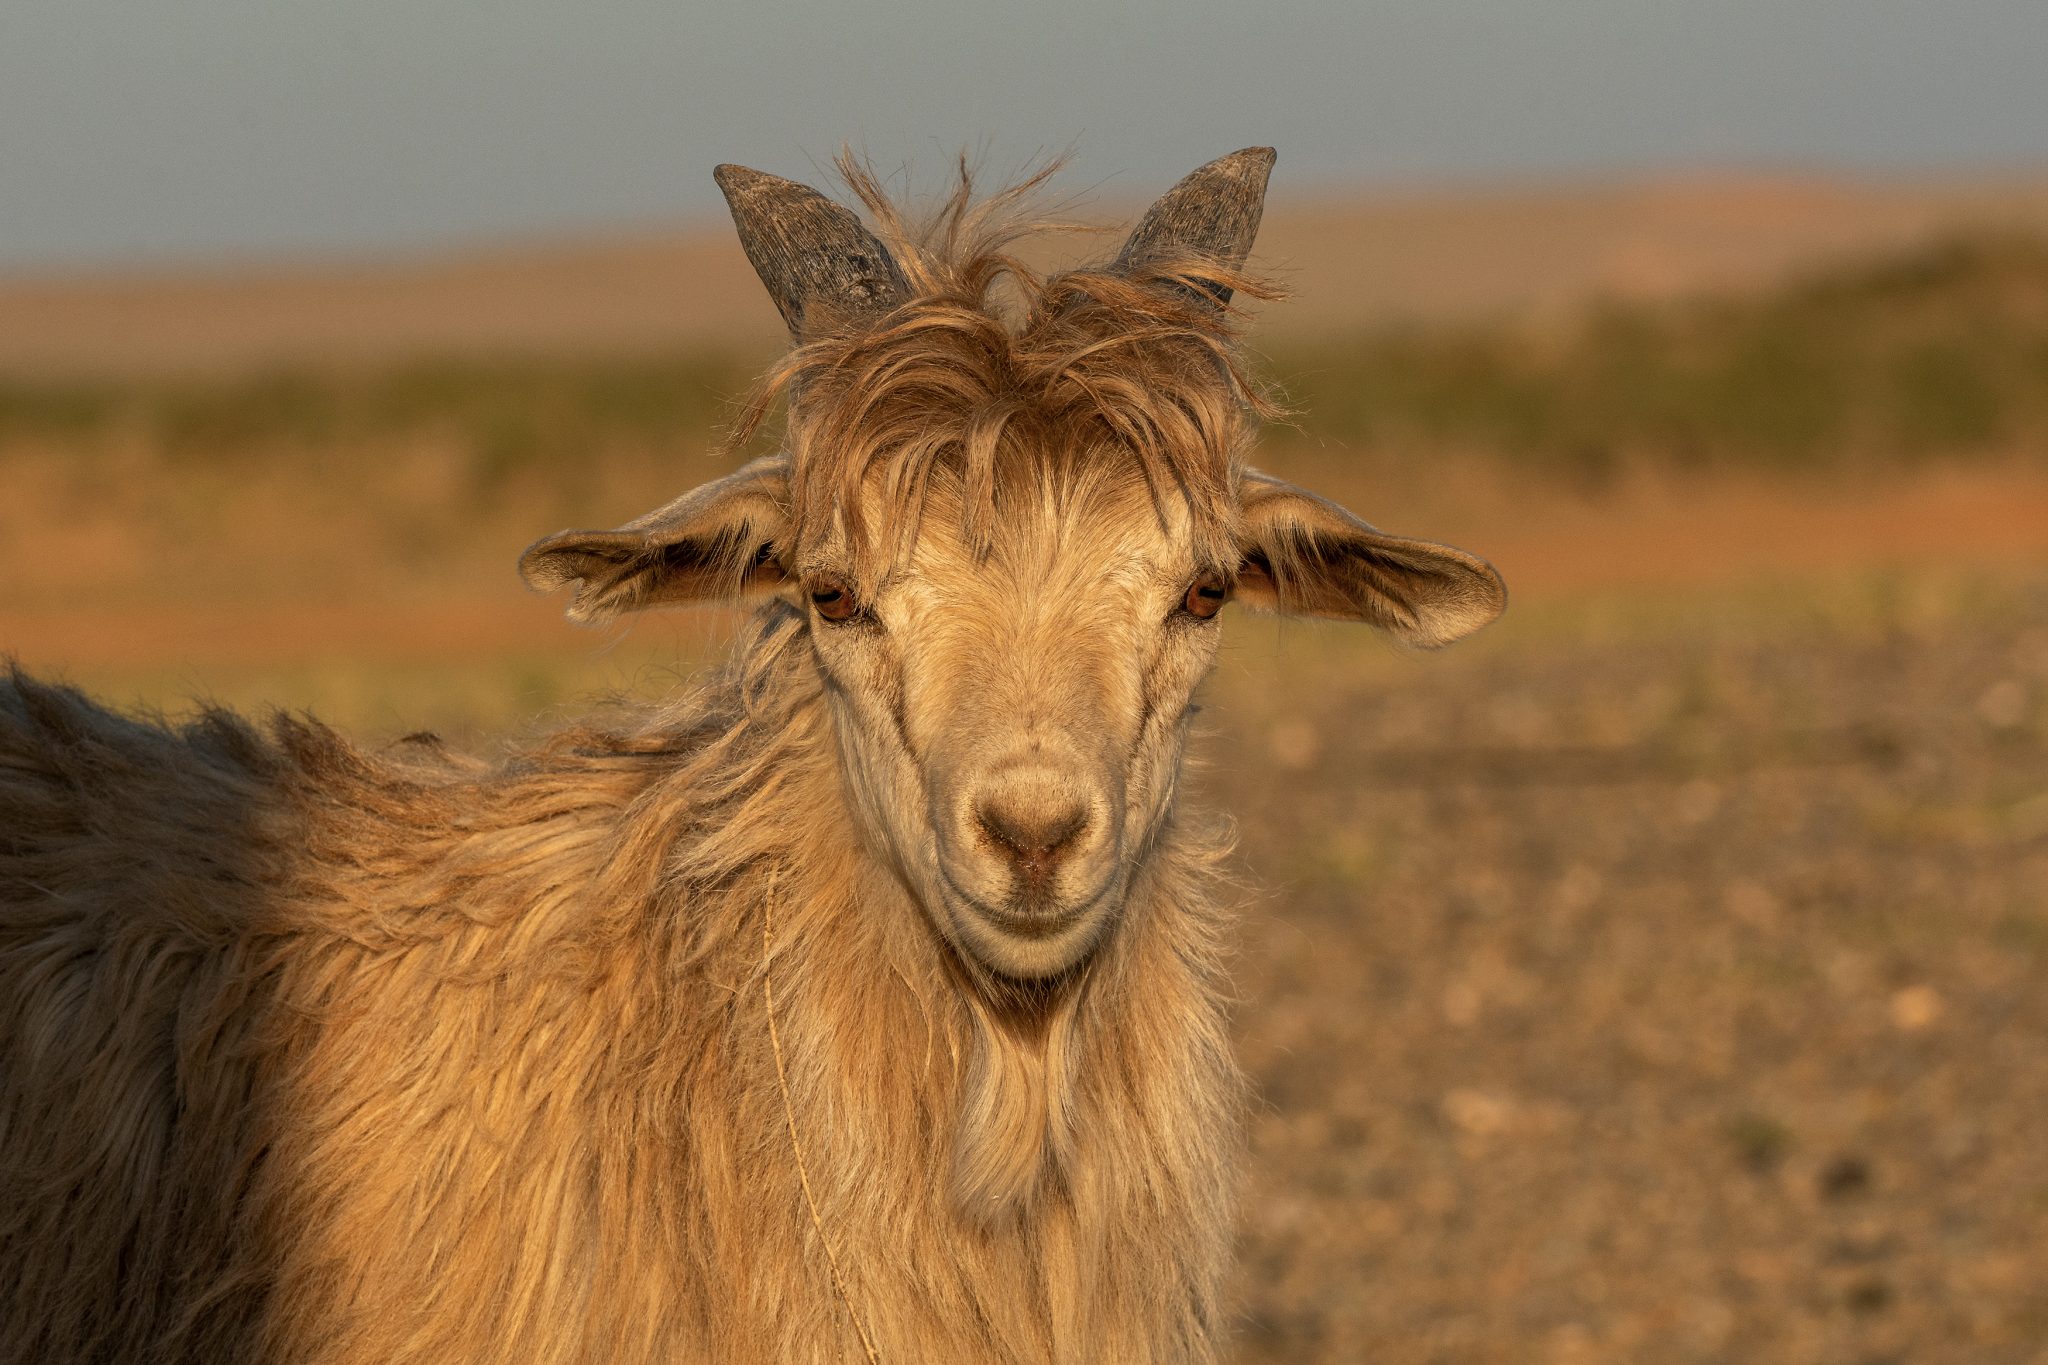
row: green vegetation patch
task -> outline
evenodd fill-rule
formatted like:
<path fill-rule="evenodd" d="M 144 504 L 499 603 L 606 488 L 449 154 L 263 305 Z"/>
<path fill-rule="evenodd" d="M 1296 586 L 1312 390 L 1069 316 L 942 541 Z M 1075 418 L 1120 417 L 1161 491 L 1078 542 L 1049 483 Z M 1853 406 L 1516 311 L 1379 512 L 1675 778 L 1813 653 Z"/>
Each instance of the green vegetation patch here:
<path fill-rule="evenodd" d="M 1501 454 L 1575 473 L 1594 472 L 1623 458 L 1701 465 L 1813 468 L 2038 449 L 2048 437 L 2048 241 L 2015 235 L 1950 240 L 1891 259 L 1835 270 L 1753 297 L 1715 297 L 1663 304 L 1607 303 L 1565 326 L 1406 327 L 1309 350 L 1279 350 L 1268 365 L 1309 433 L 1361 445 L 1434 445 Z"/>
<path fill-rule="evenodd" d="M 1262 364 L 1308 435 L 1360 447 L 1496 454 L 1523 467 L 1594 476 L 1623 461 L 1797 469 L 1991 455 L 2048 448 L 2048 239 L 1980 234 L 1796 281 L 1760 295 L 1706 297 L 1675 303 L 1605 303 L 1561 324 L 1404 325 L 1272 352 Z M 633 358 L 436 360 L 369 370 L 289 370 L 228 380 L 63 382 L 0 378 L 0 454 L 27 447 L 146 449 L 168 464 L 314 459 L 334 449 L 410 438 L 456 442 L 481 478 L 576 465 L 597 449 L 700 443 L 729 426 L 764 357 L 716 351 Z"/>
<path fill-rule="evenodd" d="M 758 370 L 758 358 L 718 351 L 626 359 L 444 359 L 362 371 L 290 369 L 228 380 L 38 381 L 0 378 L 0 451 L 14 444 L 95 444 L 122 437 L 139 443 L 172 465 L 317 456 L 336 447 L 423 438 L 453 438 L 470 450 L 475 466 L 500 472 L 575 463 L 599 447 L 699 441 L 729 423 Z"/>

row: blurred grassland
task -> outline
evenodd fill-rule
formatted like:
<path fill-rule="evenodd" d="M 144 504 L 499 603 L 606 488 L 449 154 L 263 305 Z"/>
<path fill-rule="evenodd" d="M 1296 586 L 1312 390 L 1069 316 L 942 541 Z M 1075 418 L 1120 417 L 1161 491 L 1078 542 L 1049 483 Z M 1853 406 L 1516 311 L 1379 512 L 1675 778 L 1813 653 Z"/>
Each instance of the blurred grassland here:
<path fill-rule="evenodd" d="M 557 606 L 520 592 L 510 566 L 525 543 L 559 526 L 616 524 L 717 473 L 735 457 L 718 444 L 767 356 L 712 351 L 636 358 L 454 358 L 189 379 L 0 379 L 0 648 L 130 704 L 175 706 L 194 697 L 306 707 L 382 735 L 429 725 L 470 736 L 502 731 L 591 693 L 663 691 L 722 649 L 728 623 L 706 614 L 655 614 L 599 638 L 561 628 Z M 1642 469 L 1716 481 L 1787 479 L 1826 491 L 1941 467 L 2042 466 L 2048 451 L 2048 240 L 1974 234 L 1791 281 L 1766 291 L 1661 303 L 1602 303 L 1565 317 L 1373 329 L 1342 339 L 1253 353 L 1260 374 L 1298 416 L 1267 430 L 1258 459 L 1398 529 L 1493 548 L 1546 488 L 1595 498 Z M 1541 630 L 1581 609 L 1519 603 L 1505 631 Z M 1647 623 L 1674 608 L 1638 591 L 1625 608 Z M 1871 588 L 1848 580 L 1817 591 L 1852 600 Z"/>
<path fill-rule="evenodd" d="M 1665 303 L 1612 302 L 1547 322 L 1395 326 L 1260 354 L 1259 369 L 1300 417 L 1300 435 L 1365 448 L 1452 446 L 1575 477 L 1603 475 L 1619 461 L 1641 459 L 1801 470 L 1946 458 L 2048 443 L 2048 241 L 2017 234 L 1954 237 L 1893 258 L 1844 266 L 1756 294 Z M 532 470 L 581 474 L 592 451 L 661 447 L 716 431 L 728 421 L 764 356 L 700 352 L 629 359 L 478 359 L 423 361 L 382 369 L 277 371 L 228 380 L 39 380 L 0 377 L 0 459 L 27 450 L 150 449 L 168 469 L 298 460 L 317 465 L 333 449 L 443 438 L 459 443 L 476 492 Z"/>
<path fill-rule="evenodd" d="M 2040 448 L 2048 434 L 2048 241 L 2016 236 L 1951 239 L 1902 256 L 1797 280 L 1761 296 L 1701 299 L 1666 305 L 1608 304 L 1547 328 L 1406 329 L 1367 335 L 1322 355 L 1286 355 L 1280 367 L 1315 430 L 1361 445 L 1423 442 L 1484 448 L 1570 476 L 1600 476 L 1621 460 L 1644 457 L 1684 464 L 1815 472 L 1966 456 L 2023 443 Z"/>

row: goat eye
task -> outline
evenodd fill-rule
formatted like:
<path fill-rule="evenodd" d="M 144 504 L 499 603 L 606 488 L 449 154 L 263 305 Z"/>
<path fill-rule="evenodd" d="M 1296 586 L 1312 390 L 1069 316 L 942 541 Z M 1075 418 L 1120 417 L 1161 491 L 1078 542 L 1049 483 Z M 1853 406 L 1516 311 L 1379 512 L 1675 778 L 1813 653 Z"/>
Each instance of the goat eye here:
<path fill-rule="evenodd" d="M 817 580 L 811 588 L 810 599 L 817 613 L 824 619 L 831 622 L 844 622 L 859 614 L 860 608 L 858 600 L 848 585 L 836 578 L 827 576 Z"/>
<path fill-rule="evenodd" d="M 1210 572 L 1199 576 L 1187 589 L 1182 605 L 1187 614 L 1199 620 L 1208 620 L 1215 616 L 1228 599 L 1229 591 L 1227 583 L 1219 573 Z"/>

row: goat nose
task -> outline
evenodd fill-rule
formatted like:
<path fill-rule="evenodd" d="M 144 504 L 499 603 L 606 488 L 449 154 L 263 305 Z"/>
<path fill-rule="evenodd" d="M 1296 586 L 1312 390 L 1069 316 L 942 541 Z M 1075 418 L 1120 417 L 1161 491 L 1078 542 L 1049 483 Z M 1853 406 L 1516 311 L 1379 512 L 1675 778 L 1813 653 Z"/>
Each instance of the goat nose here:
<path fill-rule="evenodd" d="M 1026 888 L 1035 893 L 1043 891 L 1063 858 L 1074 848 L 1090 817 L 1087 804 L 1045 791 L 1001 791 L 982 800 L 976 813 L 979 823 L 997 849 L 1008 858 Z"/>

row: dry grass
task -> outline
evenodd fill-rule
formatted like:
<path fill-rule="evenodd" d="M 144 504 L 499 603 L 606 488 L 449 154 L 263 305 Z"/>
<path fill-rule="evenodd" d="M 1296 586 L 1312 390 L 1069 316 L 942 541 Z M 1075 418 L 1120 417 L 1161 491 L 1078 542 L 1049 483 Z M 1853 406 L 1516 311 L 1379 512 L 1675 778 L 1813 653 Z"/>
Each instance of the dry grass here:
<path fill-rule="evenodd" d="M 1690 467 L 1869 470 L 2048 443 L 2048 240 L 2024 235 L 1951 238 L 1902 255 L 1828 269 L 1755 297 L 1705 297 L 1664 304 L 1613 304 L 1542 326 L 1416 326 L 1275 356 L 1315 431 L 1354 445 L 1399 449 L 1481 448 L 1579 479 L 1598 479 L 1635 460 Z"/>
<path fill-rule="evenodd" d="M 1705 291 L 1751 290 L 1821 263 L 1899 250 L 1963 227 L 2048 230 L 2048 182 L 2039 166 L 2003 176 L 1854 179 L 1798 174 L 1655 175 L 1560 183 L 1416 186 L 1406 190 L 1310 195 L 1285 149 L 1253 267 L 1278 272 L 1296 297 L 1261 320 L 1262 336 L 1345 336 L 1367 320 L 1495 317 L 1531 309 L 1574 308 L 1587 297 L 1668 298 Z M 378 260 L 192 265 L 83 277 L 0 278 L 0 373 L 227 374 L 300 363 L 386 365 L 411 357 L 484 352 L 533 356 L 650 355 L 712 347 L 774 348 L 783 334 L 722 214 L 690 230 L 572 241 L 513 243 Z M 1129 221 L 1161 186 L 1115 176 L 1085 151 L 1060 188 L 1081 194 L 1074 211 L 1091 222 Z M 1050 265 L 1101 252 L 1120 237 L 1092 237 L 1032 256 Z"/>
<path fill-rule="evenodd" d="M 1602 480 L 1634 464 L 1785 471 L 1881 469 L 2048 446 L 2048 238 L 1996 234 L 1950 237 L 1899 255 L 1833 267 L 1759 294 L 1611 304 L 1535 323 L 1410 323 L 1275 348 L 1259 365 L 1303 414 L 1301 434 L 1393 460 L 1451 451 L 1477 453 L 1579 480 Z M 145 456 L 176 474 L 295 466 L 308 478 L 351 459 L 434 457 L 472 498 L 485 501 L 526 480 L 580 488 L 594 452 L 624 457 L 669 449 L 682 432 L 702 441 L 731 420 L 760 354 L 702 349 L 653 359 L 426 361 L 380 367 L 283 369 L 229 377 L 139 380 L 0 377 L 0 460 L 20 451 L 56 452 L 87 473 Z"/>

